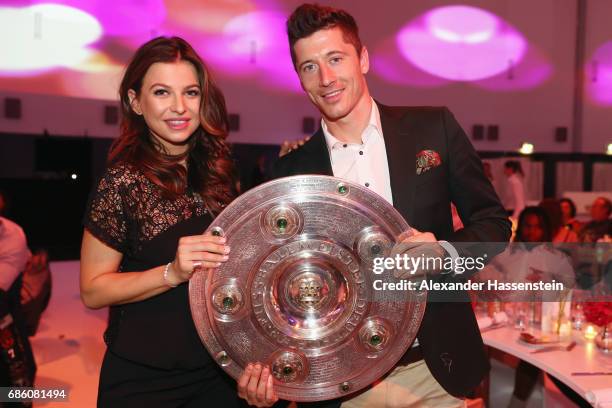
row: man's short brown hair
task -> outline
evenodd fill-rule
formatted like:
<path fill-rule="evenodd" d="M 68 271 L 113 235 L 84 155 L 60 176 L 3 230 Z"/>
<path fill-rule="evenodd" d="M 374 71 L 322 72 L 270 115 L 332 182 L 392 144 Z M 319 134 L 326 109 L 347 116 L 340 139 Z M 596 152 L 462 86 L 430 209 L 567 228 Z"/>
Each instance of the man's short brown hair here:
<path fill-rule="evenodd" d="M 289 42 L 291 55 L 294 67 L 297 70 L 294 48 L 295 43 L 300 39 L 308 37 L 318 31 L 337 27 L 342 30 L 344 41 L 351 44 L 355 47 L 358 56 L 361 54 L 362 46 L 358 31 L 358 27 L 353 17 L 347 12 L 343 10 L 316 4 L 303 4 L 295 9 L 287 21 L 287 31 Z"/>

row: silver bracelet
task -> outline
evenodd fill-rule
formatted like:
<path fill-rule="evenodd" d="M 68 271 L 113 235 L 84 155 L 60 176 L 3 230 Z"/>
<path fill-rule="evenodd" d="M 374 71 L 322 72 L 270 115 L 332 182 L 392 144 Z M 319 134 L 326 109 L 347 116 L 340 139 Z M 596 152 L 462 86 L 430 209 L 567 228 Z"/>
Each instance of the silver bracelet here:
<path fill-rule="evenodd" d="M 170 287 L 175 287 L 178 285 L 176 284 L 171 284 L 168 278 L 169 269 L 172 263 L 173 262 L 169 262 L 165 267 L 164 269 L 163 278 L 166 285 Z"/>

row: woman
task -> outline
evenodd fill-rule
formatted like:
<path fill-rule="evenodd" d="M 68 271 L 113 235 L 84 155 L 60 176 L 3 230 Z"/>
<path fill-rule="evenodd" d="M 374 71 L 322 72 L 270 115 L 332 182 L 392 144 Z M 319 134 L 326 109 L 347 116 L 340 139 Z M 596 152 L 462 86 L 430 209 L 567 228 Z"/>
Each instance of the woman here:
<path fill-rule="evenodd" d="M 511 188 L 512 199 L 510 207 L 508 210 L 510 216 L 513 220 L 517 220 L 521 212 L 525 207 L 525 190 L 523 181 L 524 175 L 520 162 L 516 160 L 510 160 L 505 162 L 504 167 L 504 172 L 507 178 Z"/>
<path fill-rule="evenodd" d="M 554 229 L 545 209 L 540 206 L 528 206 L 520 213 L 517 231 L 511 246 L 510 252 L 514 254 L 514 258 L 519 258 L 521 262 L 517 263 L 504 262 L 509 270 L 509 278 L 516 282 L 545 280 L 546 281 L 556 280 L 558 282 L 563 282 L 566 288 L 571 288 L 574 284 L 574 269 L 568 256 L 562 251 L 550 244 L 554 236 Z M 546 295 L 551 296 L 552 292 Z"/>
<path fill-rule="evenodd" d="M 200 58 L 184 39 L 159 37 L 138 48 L 119 86 L 123 113 L 120 137 L 113 143 L 109 155 L 109 166 L 92 197 L 85 216 L 81 258 L 81 298 L 90 309 L 110 306 L 109 324 L 104 336 L 107 348 L 101 370 L 98 399 L 98 407 L 151 407 L 240 406 L 234 384 L 217 366 L 202 346 L 191 317 L 188 300 L 188 282 L 194 273 L 203 273 L 227 260 L 230 249 L 223 238 L 203 234 L 212 219 L 235 195 L 232 164 L 226 143 L 227 129 L 225 101 Z"/>
<path fill-rule="evenodd" d="M 561 252 L 550 246 L 540 245 L 544 242 L 551 242 L 555 235 L 554 227 L 548 216 L 546 206 L 530 207 L 525 208 L 520 214 L 516 236 L 514 242 L 525 243 L 526 248 L 530 248 L 532 255 L 528 262 L 530 273 L 522 279 L 534 281 L 543 279 L 550 280 L 551 276 L 558 281 L 564 282 L 567 288 L 572 288 L 574 279 L 573 268 L 568 258 Z M 540 369 L 521 359 L 515 371 L 515 382 L 512 397 L 508 407 L 513 408 L 525 407 L 540 375 Z M 572 390 L 553 376 L 549 376 L 558 388 L 570 399 L 579 405 L 586 402 Z M 545 206 L 548 201 L 544 200 Z"/>
<path fill-rule="evenodd" d="M 552 230 L 552 243 L 573 243 L 578 242 L 578 235 L 572 230 L 571 226 L 563 222 L 564 218 L 563 210 L 560 201 L 552 198 L 546 198 L 540 202 L 539 206 L 543 208 L 550 222 Z"/>
<path fill-rule="evenodd" d="M 538 207 L 530 206 L 521 211 L 519 218 L 517 231 L 513 242 L 534 243 L 551 242 L 553 235 L 553 229 L 550 221 L 543 207 Z"/>
<path fill-rule="evenodd" d="M 581 227 L 581 223 L 575 218 L 577 210 L 575 203 L 571 199 L 567 198 L 561 198 L 559 201 L 561 207 L 562 217 L 562 222 L 565 227 L 573 232 L 577 235 Z"/>
<path fill-rule="evenodd" d="M 519 217 L 517 230 L 511 245 L 502 253 L 494 257 L 491 261 L 478 275 L 477 279 L 484 281 L 497 279 L 506 282 L 524 282 L 528 280 L 534 280 L 557 278 L 561 275 L 571 273 L 570 266 L 565 256 L 557 252 L 549 245 L 542 245 L 552 240 L 552 230 L 550 222 L 543 208 L 539 207 L 529 206 L 522 211 Z M 497 294 L 503 301 L 517 301 L 522 300 L 523 292 L 517 291 L 499 292 Z"/>

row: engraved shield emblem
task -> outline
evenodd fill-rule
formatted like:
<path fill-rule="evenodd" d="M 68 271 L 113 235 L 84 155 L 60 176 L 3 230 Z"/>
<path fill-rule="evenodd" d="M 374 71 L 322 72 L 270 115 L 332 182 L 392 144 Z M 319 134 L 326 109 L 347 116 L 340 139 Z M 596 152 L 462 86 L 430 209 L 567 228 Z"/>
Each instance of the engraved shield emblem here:
<path fill-rule="evenodd" d="M 336 398 L 360 390 L 378 379 L 393 367 L 414 340 L 425 309 L 426 293 L 415 291 L 382 291 L 374 289 L 386 282 L 397 282 L 392 270 L 374 273 L 373 266 L 377 258 L 388 256 L 399 235 L 410 228 L 398 212 L 381 197 L 361 186 L 332 177 L 308 175 L 274 180 L 247 192 L 230 204 L 210 225 L 209 231 L 225 237 L 232 250 L 228 261 L 210 273 L 196 273 L 190 282 L 189 292 L 192 315 L 201 340 L 211 355 L 226 372 L 237 379 L 249 362 L 261 362 L 270 366 L 275 382 L 275 389 L 280 398 L 295 401 L 312 401 Z"/>

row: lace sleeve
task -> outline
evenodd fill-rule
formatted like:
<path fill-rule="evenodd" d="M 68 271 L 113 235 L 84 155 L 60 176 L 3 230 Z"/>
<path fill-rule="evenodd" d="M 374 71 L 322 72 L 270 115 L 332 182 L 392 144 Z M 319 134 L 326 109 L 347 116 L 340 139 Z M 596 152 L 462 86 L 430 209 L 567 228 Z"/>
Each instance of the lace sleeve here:
<path fill-rule="evenodd" d="M 95 191 L 93 191 L 84 217 L 84 227 L 92 234 L 107 245 L 116 250 L 125 253 L 127 236 L 127 222 L 126 215 L 124 211 L 124 201 L 122 191 L 124 191 L 126 172 L 125 167 L 116 167 L 108 169 L 104 176 L 100 181 Z"/>

